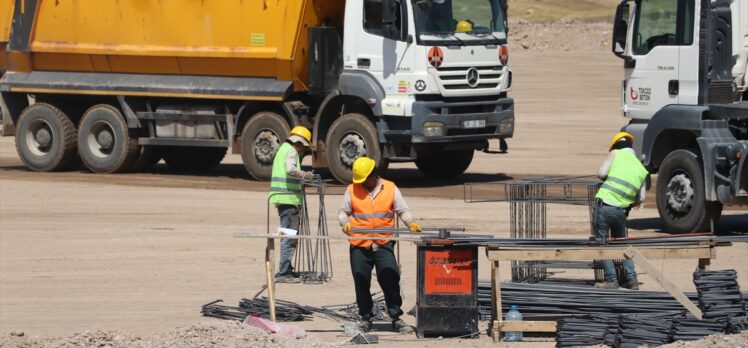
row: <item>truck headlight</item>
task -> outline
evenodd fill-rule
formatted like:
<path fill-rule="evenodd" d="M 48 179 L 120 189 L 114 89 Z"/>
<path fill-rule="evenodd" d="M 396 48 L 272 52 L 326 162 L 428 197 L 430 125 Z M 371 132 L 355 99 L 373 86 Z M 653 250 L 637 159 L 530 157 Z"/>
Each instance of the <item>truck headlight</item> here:
<path fill-rule="evenodd" d="M 441 122 L 437 122 L 429 121 L 431 122 L 427 122 L 423 123 L 423 135 L 427 137 L 431 137 L 442 136 L 443 134 L 443 130 L 444 124 Z"/>
<path fill-rule="evenodd" d="M 513 117 L 509 117 L 500 121 L 499 128 L 499 132 L 502 133 L 509 133 L 513 132 L 514 126 L 514 119 Z"/>

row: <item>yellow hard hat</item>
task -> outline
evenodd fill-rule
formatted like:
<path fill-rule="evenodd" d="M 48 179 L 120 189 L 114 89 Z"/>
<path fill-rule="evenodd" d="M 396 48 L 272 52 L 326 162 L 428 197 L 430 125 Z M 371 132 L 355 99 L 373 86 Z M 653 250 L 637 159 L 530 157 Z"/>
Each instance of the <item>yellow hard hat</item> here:
<path fill-rule="evenodd" d="M 470 32 L 474 29 L 472 23 L 466 20 L 461 20 L 463 21 L 458 22 L 456 26 L 455 32 Z"/>
<path fill-rule="evenodd" d="M 296 126 L 290 131 L 289 135 L 289 139 L 294 142 L 299 141 L 305 146 L 310 146 L 311 140 L 311 132 L 306 127 L 302 126 Z"/>
<path fill-rule="evenodd" d="M 612 151 L 615 144 L 615 143 L 624 138 L 627 138 L 633 143 L 635 139 L 634 136 L 629 133 L 625 132 L 620 132 L 615 135 L 611 141 L 609 148 L 609 151 Z"/>
<path fill-rule="evenodd" d="M 373 159 L 366 157 L 358 157 L 354 162 L 352 167 L 353 177 L 353 183 L 359 184 L 365 181 L 372 172 L 376 165 L 375 161 Z"/>

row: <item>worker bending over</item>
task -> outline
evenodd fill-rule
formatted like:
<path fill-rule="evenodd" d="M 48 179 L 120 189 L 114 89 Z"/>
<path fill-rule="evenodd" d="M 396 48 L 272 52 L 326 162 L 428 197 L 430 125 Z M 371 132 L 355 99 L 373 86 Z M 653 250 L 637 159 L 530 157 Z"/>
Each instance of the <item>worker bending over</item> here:
<path fill-rule="evenodd" d="M 630 133 L 620 132 L 612 139 L 609 150 L 610 154 L 599 170 L 598 177 L 604 181 L 596 195 L 595 219 L 594 223 L 596 240 L 601 244 L 607 244 L 608 231 L 613 238 L 621 238 L 626 236 L 626 220 L 630 209 L 639 205 L 644 200 L 646 188 L 645 182 L 649 174 L 632 149 L 634 138 Z M 612 260 L 603 260 L 604 282 L 595 284 L 595 287 L 602 288 L 614 289 L 619 287 L 616 269 Z M 638 291 L 639 286 L 633 260 L 623 260 L 623 269 L 625 273 L 625 281 L 619 286 Z"/>
<path fill-rule="evenodd" d="M 303 126 L 297 126 L 291 130 L 288 137 L 277 151 L 273 162 L 270 192 L 270 202 L 276 206 L 280 219 L 280 227 L 298 231 L 300 220 L 300 207 L 302 203 L 303 180 L 312 180 L 315 174 L 301 170 L 301 157 L 303 157 L 304 150 L 310 146 L 311 132 Z M 279 283 L 301 283 L 298 273 L 293 272 L 292 262 L 298 241 L 297 239 L 283 238 L 281 244 L 279 270 L 275 277 L 275 281 Z"/>
<path fill-rule="evenodd" d="M 392 237 L 391 233 L 370 234 L 352 232 L 352 228 L 367 229 L 395 228 L 395 214 L 409 227 L 410 232 L 422 232 L 421 226 L 414 222 L 408 207 L 399 190 L 393 182 L 380 178 L 374 160 L 366 157 L 360 157 L 353 162 L 353 184 L 349 185 L 344 195 L 344 199 L 338 214 L 338 219 L 342 227 L 343 232 L 351 236 L 364 237 Z M 413 328 L 400 319 L 403 313 L 401 309 L 402 301 L 400 294 L 400 273 L 393 250 L 396 241 L 383 240 L 350 240 L 349 254 L 356 294 L 356 300 L 361 320 L 360 329 L 365 332 L 369 331 L 373 328 L 372 313 L 373 302 L 370 290 L 372 269 L 376 267 L 377 279 L 383 292 L 388 312 L 391 319 L 393 330 L 405 334 L 413 333 Z"/>

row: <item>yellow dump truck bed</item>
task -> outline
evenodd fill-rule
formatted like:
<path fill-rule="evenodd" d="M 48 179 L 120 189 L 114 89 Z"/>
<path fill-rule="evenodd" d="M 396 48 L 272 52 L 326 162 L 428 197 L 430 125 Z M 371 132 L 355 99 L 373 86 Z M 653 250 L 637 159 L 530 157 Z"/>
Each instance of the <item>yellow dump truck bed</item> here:
<path fill-rule="evenodd" d="M 0 0 L 0 76 L 7 68 L 7 46 L 10 30 L 14 5 L 14 0 Z"/>
<path fill-rule="evenodd" d="M 136 0 L 63 0 L 24 0 L 23 21 L 33 20 L 33 25 L 27 28 L 17 23 L 12 24 L 9 70 L 21 72 L 40 71 L 225 76 L 236 77 L 260 77 L 293 82 L 295 91 L 307 90 L 307 29 L 323 22 L 341 23 L 345 2 L 341 0 L 312 1 L 308 0 L 162 0 L 158 1 Z M 12 6 L 12 0 L 1 0 L 0 29 L 6 20 L 6 7 Z"/>

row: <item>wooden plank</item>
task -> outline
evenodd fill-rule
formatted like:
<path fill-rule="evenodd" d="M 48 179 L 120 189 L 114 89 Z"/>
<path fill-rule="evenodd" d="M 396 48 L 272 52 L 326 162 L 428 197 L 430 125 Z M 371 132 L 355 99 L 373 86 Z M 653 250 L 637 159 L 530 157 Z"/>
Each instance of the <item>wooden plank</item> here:
<path fill-rule="evenodd" d="M 274 265 L 275 243 L 275 239 L 271 238 L 267 238 L 266 257 L 266 270 L 267 284 L 269 303 L 270 318 L 274 323 L 276 320 L 275 292 L 274 273 Z"/>
<path fill-rule="evenodd" d="M 499 261 L 492 261 L 491 276 L 492 305 L 491 314 L 491 323 L 493 323 L 491 330 L 492 338 L 494 342 L 498 342 L 502 339 L 500 337 L 501 331 L 499 325 L 495 324 L 501 321 L 502 315 L 501 285 L 499 275 L 500 267 Z"/>
<path fill-rule="evenodd" d="M 543 261 L 547 260 L 566 261 L 592 260 L 599 259 L 622 259 L 628 246 L 623 246 L 619 247 L 606 247 L 542 248 L 504 249 L 492 249 L 487 251 L 488 259 L 494 261 L 509 261 L 513 260 L 518 261 Z M 652 259 L 689 259 L 712 258 L 713 253 L 710 246 L 695 245 L 697 246 L 660 247 L 639 247 L 640 252 L 646 257 Z"/>
<path fill-rule="evenodd" d="M 500 321 L 498 324 L 500 330 L 506 332 L 510 331 L 529 332 L 556 332 L 557 328 L 557 321 Z"/>
<path fill-rule="evenodd" d="M 686 295 L 673 283 L 666 277 L 653 265 L 647 260 L 647 258 L 634 247 L 629 247 L 625 252 L 625 257 L 632 260 L 640 267 L 646 271 L 646 273 L 654 279 L 693 315 L 698 319 L 702 319 L 702 313 L 700 309 L 690 301 Z"/>

